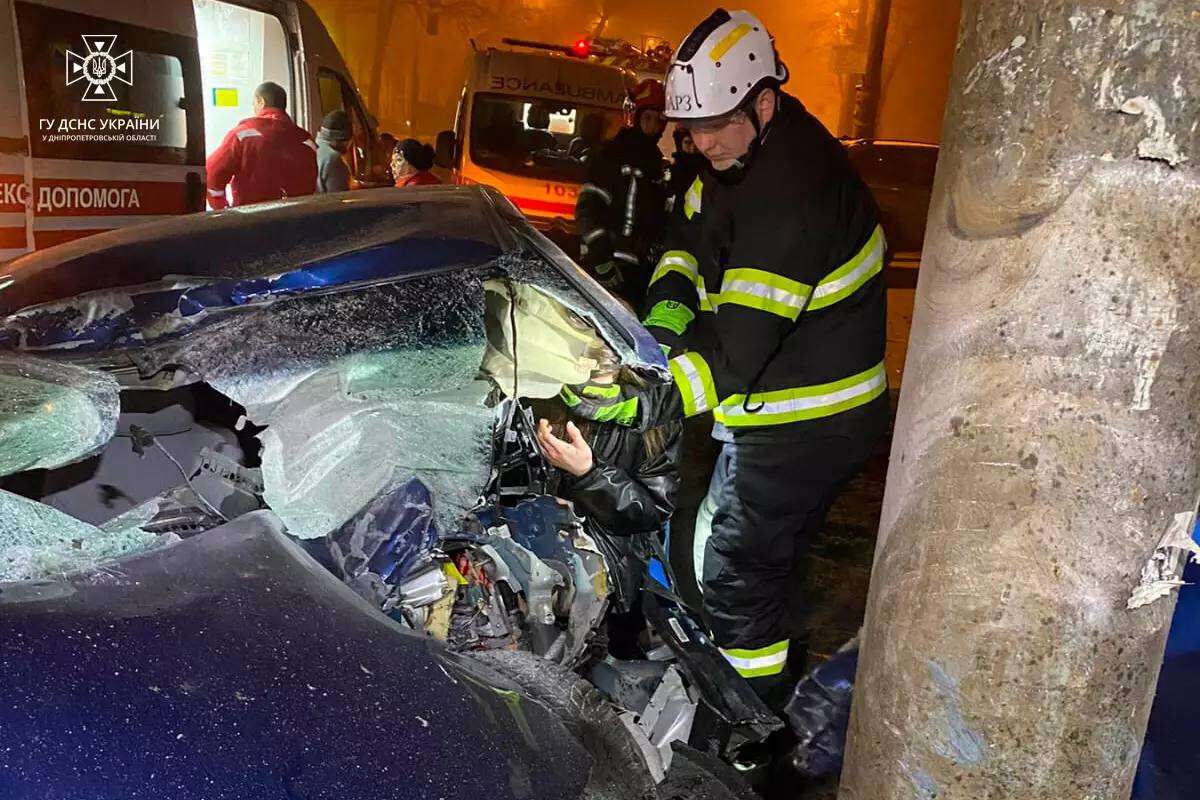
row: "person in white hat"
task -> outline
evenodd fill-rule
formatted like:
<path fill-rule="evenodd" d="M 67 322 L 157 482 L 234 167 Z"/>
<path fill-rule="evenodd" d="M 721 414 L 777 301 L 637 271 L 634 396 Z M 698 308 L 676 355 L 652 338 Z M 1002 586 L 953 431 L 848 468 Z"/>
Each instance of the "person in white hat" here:
<path fill-rule="evenodd" d="M 698 567 L 706 619 L 727 660 L 778 710 L 791 671 L 799 670 L 806 654 L 804 568 L 809 543 L 840 489 L 863 465 L 890 421 L 884 359 L 886 306 L 882 270 L 885 246 L 873 197 L 852 169 L 838 141 L 794 98 L 781 90 L 789 75 L 764 24 L 751 13 L 721 9 L 699 24 L 679 49 L 666 77 L 666 115 L 686 128 L 708 164 L 677 205 L 665 252 L 651 277 L 645 323 L 666 351 L 685 416 L 713 413 L 722 451 L 697 524 Z"/>

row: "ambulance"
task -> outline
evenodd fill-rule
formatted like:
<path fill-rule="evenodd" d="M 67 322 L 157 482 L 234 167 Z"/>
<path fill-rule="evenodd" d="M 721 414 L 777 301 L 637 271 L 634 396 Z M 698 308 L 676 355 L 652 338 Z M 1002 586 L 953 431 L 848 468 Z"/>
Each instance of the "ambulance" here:
<path fill-rule="evenodd" d="M 504 193 L 535 225 L 558 241 L 573 234 L 575 203 L 587 170 L 582 155 L 616 134 L 623 124 L 625 102 L 634 77 L 630 71 L 588 60 L 584 51 L 570 56 L 568 47 L 562 53 L 493 48 L 475 53 L 457 111 L 454 135 L 453 173 L 456 184 L 489 184 Z"/>
<path fill-rule="evenodd" d="M 0 0 L 0 261 L 102 231 L 206 208 L 205 158 L 239 120 L 253 115 L 253 87 L 269 79 L 289 90 L 289 114 L 315 136 L 325 112 L 347 110 L 353 124 L 352 170 L 361 185 L 377 183 L 386 166 L 375 145 L 374 128 L 335 44 L 313 10 L 299 0 Z"/>

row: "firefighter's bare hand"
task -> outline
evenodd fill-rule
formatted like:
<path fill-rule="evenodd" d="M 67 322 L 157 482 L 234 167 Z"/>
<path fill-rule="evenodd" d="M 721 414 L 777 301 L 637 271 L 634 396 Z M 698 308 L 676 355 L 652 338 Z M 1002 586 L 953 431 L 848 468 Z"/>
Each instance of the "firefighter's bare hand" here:
<path fill-rule="evenodd" d="M 589 445 L 573 422 L 568 422 L 566 428 L 566 440 L 561 439 L 552 432 L 549 422 L 543 419 L 539 421 L 537 435 L 539 444 L 547 460 L 555 467 L 563 470 L 576 477 L 582 477 L 594 467 L 594 461 L 592 451 Z"/>

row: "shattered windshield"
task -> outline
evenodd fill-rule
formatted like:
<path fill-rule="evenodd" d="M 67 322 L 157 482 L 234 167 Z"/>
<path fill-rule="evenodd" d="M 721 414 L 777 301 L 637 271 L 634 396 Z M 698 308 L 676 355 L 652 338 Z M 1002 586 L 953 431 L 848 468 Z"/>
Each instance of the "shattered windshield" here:
<path fill-rule="evenodd" d="M 491 461 L 500 397 L 554 397 L 565 383 L 586 381 L 600 353 L 632 355 L 627 343 L 577 289 L 540 259 L 513 255 L 480 266 L 339 290 L 272 296 L 268 291 L 240 306 L 213 301 L 212 284 L 193 283 L 154 313 L 130 313 L 147 293 L 161 293 L 163 284 L 103 292 L 22 311 L 4 324 L 25 344 L 49 343 L 51 351 L 79 336 L 99 358 L 126 358 L 139 378 L 123 377 L 124 392 L 108 373 L 15 354 L 0 358 L 1 431 L 5 436 L 6 501 L 12 509 L 0 548 L 15 553 L 7 580 L 43 577 L 161 543 L 160 534 L 189 535 L 258 508 L 270 508 L 295 538 L 319 539 L 350 523 L 363 508 L 417 479 L 429 495 L 433 525 L 442 532 L 456 532 L 484 495 L 493 467 Z M 182 318 L 178 309 L 189 298 L 209 298 L 213 305 Z M 166 392 L 146 392 L 141 385 L 170 386 Z M 40 561 L 30 555 L 40 548 L 51 554 Z"/>
<path fill-rule="evenodd" d="M 621 128 L 622 112 L 615 109 L 545 100 L 483 94 L 473 100 L 470 135 L 472 161 L 481 166 L 512 174 L 547 180 L 581 183 L 586 175 L 585 158 Z"/>

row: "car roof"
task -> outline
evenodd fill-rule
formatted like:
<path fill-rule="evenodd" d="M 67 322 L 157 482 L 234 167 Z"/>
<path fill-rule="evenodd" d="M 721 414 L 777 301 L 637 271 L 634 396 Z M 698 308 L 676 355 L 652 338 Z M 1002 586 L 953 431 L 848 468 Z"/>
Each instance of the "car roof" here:
<path fill-rule="evenodd" d="M 89 292 L 150 283 L 172 276 L 236 279 L 272 276 L 344 256 L 402 242 L 412 243 L 420 256 L 385 265 L 391 277 L 465 263 L 480 263 L 519 248 L 519 238 L 498 213 L 497 204 L 508 204 L 487 187 L 432 186 L 400 189 L 390 188 L 296 198 L 202 214 L 180 216 L 126 229 L 106 232 L 21 257 L 0 267 L 0 314 Z"/>
<path fill-rule="evenodd" d="M 170 219 L 96 235 L 24 256 L 0 268 L 0 349 L 97 351 L 141 328 L 147 319 L 181 314 L 189 320 L 202 318 L 204 309 L 227 309 L 296 294 L 345 290 L 373 282 L 386 282 L 507 262 L 509 267 L 535 260 L 554 291 L 577 295 L 583 306 L 567 301 L 575 311 L 597 318 L 612 345 L 639 364 L 665 370 L 666 363 L 656 343 L 634 317 L 545 237 L 538 233 L 509 201 L 491 187 L 432 186 L 416 188 L 389 188 L 304 197 Z M 90 299 L 64 314 L 58 312 L 82 294 Z M 41 343 L 26 348 L 31 324 Z"/>

